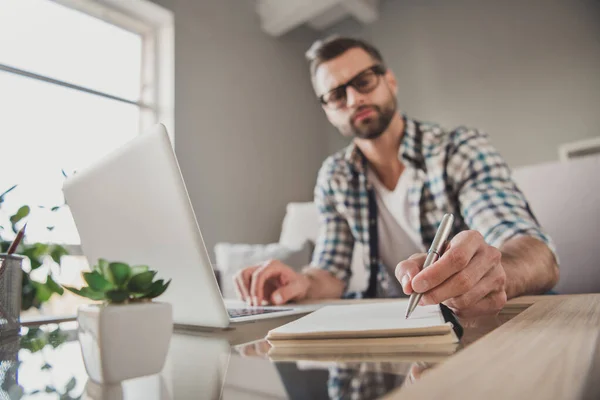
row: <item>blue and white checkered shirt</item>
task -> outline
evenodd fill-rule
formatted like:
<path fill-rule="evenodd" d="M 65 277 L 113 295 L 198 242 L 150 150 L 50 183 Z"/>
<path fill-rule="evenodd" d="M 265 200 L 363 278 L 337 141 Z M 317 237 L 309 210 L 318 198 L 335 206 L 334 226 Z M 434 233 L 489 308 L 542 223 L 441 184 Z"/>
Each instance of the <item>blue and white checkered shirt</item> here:
<path fill-rule="evenodd" d="M 404 117 L 405 127 L 398 155 L 405 168 L 403 173 L 412 175 L 408 194 L 409 210 L 409 224 L 420 236 L 424 247 L 429 248 L 444 213 L 454 213 L 455 220 L 451 237 L 464 230 L 475 230 L 481 233 L 488 244 L 498 248 L 509 239 L 518 235 L 527 235 L 541 240 L 556 254 L 552 240 L 540 228 L 525 198 L 511 178 L 511 173 L 505 161 L 490 143 L 487 135 L 478 130 L 461 127 L 449 132 L 434 124 L 423 123 Z M 368 289 L 362 293 L 346 293 L 346 297 L 388 297 L 396 295 L 389 279 L 395 279 L 382 264 L 378 254 L 377 221 L 377 208 L 373 186 L 367 179 L 367 160 L 356 145 L 352 144 L 345 149 L 327 158 L 320 169 L 315 190 L 315 200 L 320 216 L 320 230 L 311 265 L 328 271 L 347 284 L 352 273 L 350 266 L 355 243 L 362 243 L 365 253 L 362 258 L 369 261 L 370 276 Z"/>

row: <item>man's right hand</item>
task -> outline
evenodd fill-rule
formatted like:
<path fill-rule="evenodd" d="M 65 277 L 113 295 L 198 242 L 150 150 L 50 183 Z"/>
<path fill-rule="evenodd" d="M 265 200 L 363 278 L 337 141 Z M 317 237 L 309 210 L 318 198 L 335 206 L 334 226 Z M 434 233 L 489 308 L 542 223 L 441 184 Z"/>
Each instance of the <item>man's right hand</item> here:
<path fill-rule="evenodd" d="M 279 305 L 286 303 L 293 300 L 301 300 L 306 297 L 310 284 L 310 278 L 303 274 L 295 272 L 292 268 L 276 260 L 271 260 L 260 265 L 248 267 L 237 273 L 234 277 L 234 282 L 238 296 L 252 306 L 262 306 L 270 304 Z"/>

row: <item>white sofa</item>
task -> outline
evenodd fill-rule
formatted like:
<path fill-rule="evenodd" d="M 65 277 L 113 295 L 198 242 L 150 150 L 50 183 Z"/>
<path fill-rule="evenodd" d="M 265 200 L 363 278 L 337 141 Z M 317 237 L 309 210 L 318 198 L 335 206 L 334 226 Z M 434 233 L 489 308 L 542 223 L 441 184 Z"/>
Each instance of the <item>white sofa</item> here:
<path fill-rule="evenodd" d="M 556 245 L 560 261 L 561 278 L 555 289 L 558 293 L 589 293 L 600 292 L 600 155 L 564 162 L 556 162 L 518 168 L 514 169 L 513 176 L 519 187 L 525 194 L 535 215 L 540 223 L 553 239 Z M 286 248 L 300 248 L 305 241 L 315 242 L 318 232 L 317 212 L 314 203 L 288 203 L 285 217 L 283 221 L 279 244 Z M 360 256 L 361 250 L 356 246 L 351 268 L 353 272 L 349 288 L 360 291 L 366 286 L 367 274 L 364 264 Z M 222 279 L 230 280 L 235 271 L 225 265 L 222 245 L 217 245 L 217 263 L 224 273 Z M 228 289 L 223 295 L 228 297 L 236 295 Z"/>

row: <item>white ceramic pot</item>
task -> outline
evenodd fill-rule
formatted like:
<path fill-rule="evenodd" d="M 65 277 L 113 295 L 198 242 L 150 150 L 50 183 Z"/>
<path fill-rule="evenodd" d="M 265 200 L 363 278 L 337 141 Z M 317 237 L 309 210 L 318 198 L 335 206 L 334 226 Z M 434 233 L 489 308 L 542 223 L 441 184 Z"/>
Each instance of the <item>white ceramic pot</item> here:
<path fill-rule="evenodd" d="M 82 305 L 78 311 L 78 334 L 85 366 L 90 379 L 97 382 L 107 384 L 120 382 L 127 379 L 154 374 L 161 371 L 165 362 L 173 329 L 172 310 L 171 304 L 158 302 L 149 302 L 145 303 L 120 305 Z"/>

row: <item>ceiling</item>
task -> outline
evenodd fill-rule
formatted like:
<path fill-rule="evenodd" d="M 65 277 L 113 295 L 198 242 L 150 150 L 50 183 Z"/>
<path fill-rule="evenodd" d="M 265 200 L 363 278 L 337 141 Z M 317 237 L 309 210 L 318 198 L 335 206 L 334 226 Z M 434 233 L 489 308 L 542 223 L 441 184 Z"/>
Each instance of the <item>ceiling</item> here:
<path fill-rule="evenodd" d="M 273 36 L 279 36 L 301 25 L 306 25 L 316 30 L 321 31 L 346 18 L 353 18 L 364 25 L 377 21 L 379 0 L 257 0 L 256 9 L 259 14 L 263 31 Z"/>

